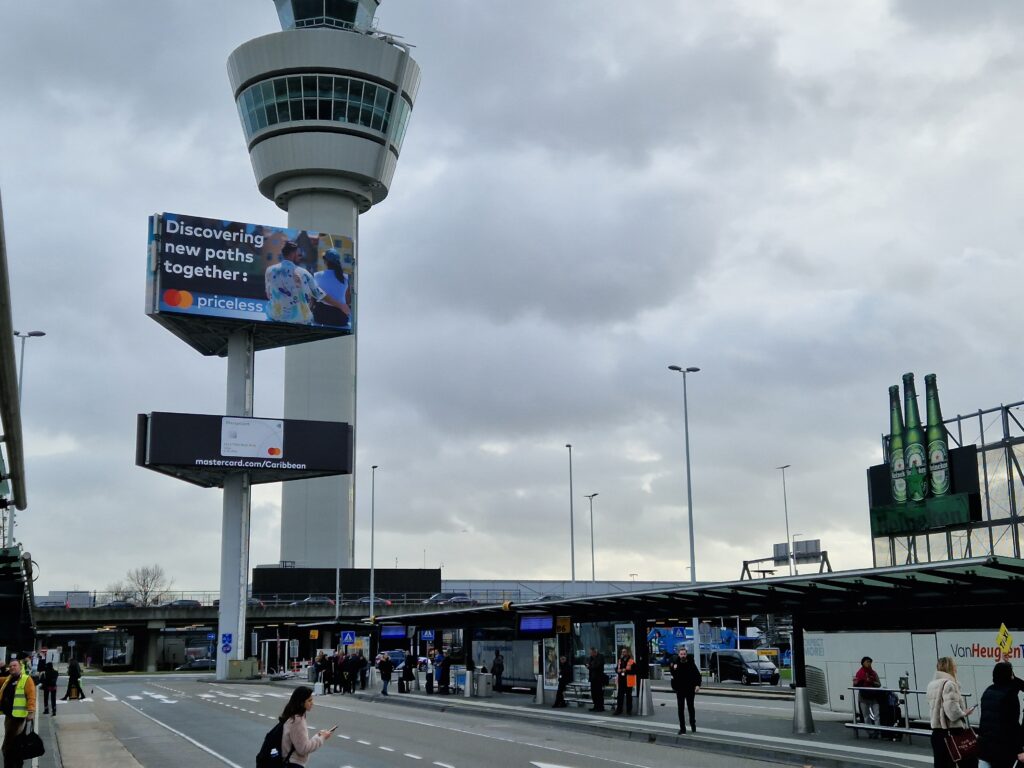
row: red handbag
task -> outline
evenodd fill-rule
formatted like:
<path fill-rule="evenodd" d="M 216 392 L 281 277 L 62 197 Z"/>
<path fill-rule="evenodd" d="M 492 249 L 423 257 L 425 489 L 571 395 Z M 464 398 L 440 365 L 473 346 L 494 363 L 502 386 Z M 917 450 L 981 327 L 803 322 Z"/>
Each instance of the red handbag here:
<path fill-rule="evenodd" d="M 947 731 L 944 738 L 945 744 L 951 759 L 955 763 L 975 758 L 979 750 L 979 744 L 976 734 L 971 727 L 960 729 L 952 729 Z"/>

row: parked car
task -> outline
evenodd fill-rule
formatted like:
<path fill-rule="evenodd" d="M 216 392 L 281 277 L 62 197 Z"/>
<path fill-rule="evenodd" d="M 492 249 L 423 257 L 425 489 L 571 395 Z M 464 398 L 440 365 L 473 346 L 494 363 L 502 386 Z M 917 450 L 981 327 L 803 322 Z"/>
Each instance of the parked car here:
<path fill-rule="evenodd" d="M 531 602 L 540 602 L 555 601 L 564 599 L 562 595 L 547 594 L 533 599 Z"/>
<path fill-rule="evenodd" d="M 386 606 L 392 606 L 392 600 L 384 598 L 378 596 L 374 596 L 373 601 L 375 607 Z M 370 596 L 366 596 L 354 601 L 360 605 L 369 606 L 371 601 Z"/>
<path fill-rule="evenodd" d="M 247 608 L 264 608 L 265 604 L 263 601 L 254 597 L 248 597 L 246 601 Z M 219 608 L 220 600 L 215 598 L 212 603 L 213 608 Z"/>
<path fill-rule="evenodd" d="M 333 606 L 335 603 L 333 599 L 322 595 L 313 595 L 315 596 L 310 596 L 300 601 L 294 601 L 289 604 L 291 606 L 299 606 L 328 605 Z"/>
<path fill-rule="evenodd" d="M 125 609 L 138 607 L 134 602 L 127 600 L 114 600 L 98 607 L 102 608 L 117 609 Z"/>
<path fill-rule="evenodd" d="M 746 686 L 755 683 L 767 682 L 773 685 L 778 685 L 780 677 L 779 671 L 775 664 L 752 649 L 742 649 L 740 650 L 725 650 L 712 653 L 709 662 L 709 667 L 713 673 L 717 674 L 720 681 L 731 680 L 737 680 Z"/>
<path fill-rule="evenodd" d="M 183 664 L 175 668 L 175 671 L 188 671 L 211 670 L 216 670 L 216 659 L 190 659 Z"/>
<path fill-rule="evenodd" d="M 404 650 L 396 649 L 391 650 L 381 651 L 389 656 L 396 670 L 402 669 L 406 659 L 407 655 Z"/>
<path fill-rule="evenodd" d="M 192 599 L 177 599 L 163 604 L 159 607 L 186 608 L 198 608 L 202 607 L 202 603 L 200 601 Z"/>
<path fill-rule="evenodd" d="M 477 601 L 464 593 L 454 592 L 441 592 L 435 594 L 423 601 L 423 604 L 444 605 L 477 605 Z"/>

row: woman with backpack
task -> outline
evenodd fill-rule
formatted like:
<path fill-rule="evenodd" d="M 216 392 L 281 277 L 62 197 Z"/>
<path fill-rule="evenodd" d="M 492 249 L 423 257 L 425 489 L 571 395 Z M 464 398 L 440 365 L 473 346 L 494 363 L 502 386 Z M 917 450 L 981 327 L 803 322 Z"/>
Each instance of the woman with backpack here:
<path fill-rule="evenodd" d="M 279 719 L 279 723 L 283 726 L 281 745 L 281 754 L 285 756 L 284 765 L 293 765 L 306 766 L 309 755 L 321 747 L 333 734 L 333 730 L 322 730 L 312 736 L 308 736 L 306 724 L 306 713 L 312 709 L 314 702 L 312 689 L 306 686 L 299 686 L 293 692 Z"/>

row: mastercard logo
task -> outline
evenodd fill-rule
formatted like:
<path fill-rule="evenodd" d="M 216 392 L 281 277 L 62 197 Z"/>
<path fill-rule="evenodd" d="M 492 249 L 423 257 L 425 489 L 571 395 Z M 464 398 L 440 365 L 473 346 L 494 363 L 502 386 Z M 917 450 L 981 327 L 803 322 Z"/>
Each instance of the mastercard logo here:
<path fill-rule="evenodd" d="M 189 291 L 185 291 L 173 289 L 168 289 L 163 294 L 163 302 L 168 306 L 186 309 L 192 306 L 193 302 L 193 296 Z"/>
<path fill-rule="evenodd" d="M 268 449 L 268 455 L 273 456 L 279 456 L 282 454 L 282 450 L 276 447 L 272 447 Z"/>

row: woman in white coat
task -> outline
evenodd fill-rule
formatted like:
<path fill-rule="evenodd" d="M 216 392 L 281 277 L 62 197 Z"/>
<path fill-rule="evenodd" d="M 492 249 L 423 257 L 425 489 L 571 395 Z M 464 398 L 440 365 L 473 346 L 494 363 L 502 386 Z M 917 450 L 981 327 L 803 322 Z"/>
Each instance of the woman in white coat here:
<path fill-rule="evenodd" d="M 927 699 L 930 715 L 930 723 L 932 730 L 931 741 L 935 768 L 958 768 L 949 755 L 945 740 L 949 730 L 969 728 L 967 719 L 976 707 L 967 708 L 956 674 L 957 670 L 954 660 L 950 657 L 943 657 L 938 659 L 935 676 L 927 687 Z"/>

